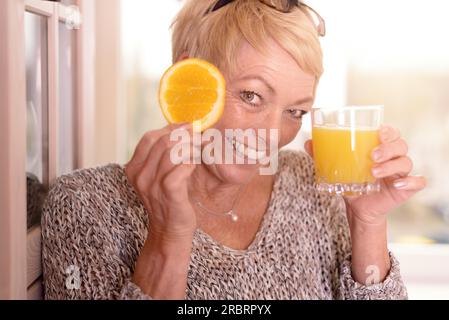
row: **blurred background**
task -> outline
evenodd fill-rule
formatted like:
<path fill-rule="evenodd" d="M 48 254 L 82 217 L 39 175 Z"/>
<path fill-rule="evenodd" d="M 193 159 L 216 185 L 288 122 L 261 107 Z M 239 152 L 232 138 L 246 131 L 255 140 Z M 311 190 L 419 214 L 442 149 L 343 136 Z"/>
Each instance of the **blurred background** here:
<path fill-rule="evenodd" d="M 399 128 L 410 145 L 410 153 L 416 164 L 415 172 L 429 177 L 429 188 L 391 216 L 390 240 L 399 243 L 440 243 L 449 244 L 449 167 L 449 95 L 449 42 L 444 39 L 442 30 L 449 30 L 449 21 L 444 15 L 449 6 L 444 0 L 431 0 L 424 3 L 412 0 L 382 0 L 370 2 L 351 0 L 331 1 L 309 0 L 309 4 L 317 10 L 326 20 L 327 34 L 322 40 L 325 59 L 325 73 L 321 82 L 315 106 L 321 107 L 351 105 L 386 105 L 385 122 Z M 126 157 L 130 156 L 139 139 L 145 131 L 162 127 L 165 122 L 158 107 L 157 92 L 160 77 L 171 62 L 171 51 L 169 25 L 183 1 L 170 0 L 163 4 L 144 0 L 127 0 L 122 2 L 122 41 L 126 112 Z M 301 149 L 305 140 L 310 137 L 310 121 L 306 118 L 303 131 L 294 143 L 287 148 Z"/>
<path fill-rule="evenodd" d="M 391 243 L 408 245 L 399 247 L 408 253 L 409 263 L 420 269 L 421 259 L 430 261 L 435 254 L 439 262 L 447 261 L 448 249 L 438 245 L 449 245 L 449 45 L 445 33 L 449 28 L 449 20 L 445 17 L 449 4 L 443 0 L 431 0 L 424 2 L 415 0 L 373 1 L 342 0 L 337 1 L 309 0 L 308 3 L 326 19 L 327 35 L 322 39 L 325 61 L 325 72 L 321 81 L 315 107 L 331 107 L 347 105 L 385 105 L 385 122 L 399 128 L 410 145 L 410 154 L 415 162 L 415 173 L 425 175 L 429 180 L 429 187 L 390 216 L 389 238 Z M 168 28 L 182 1 L 171 0 L 160 3 L 143 0 L 127 0 L 122 2 L 121 18 L 123 59 L 127 120 L 126 130 L 127 142 L 126 152 L 129 157 L 139 139 L 145 131 L 161 127 L 165 124 L 158 107 L 157 94 L 159 79 L 171 62 L 170 32 Z M 415 284 L 409 284 L 412 298 L 441 297 L 449 298 L 449 282 L 445 286 L 419 281 Z M 310 120 L 306 118 L 302 132 L 288 148 L 301 150 L 304 141 L 310 138 Z M 449 264 L 433 271 L 422 265 L 422 272 L 446 273 L 446 281 L 449 273 Z"/>
<path fill-rule="evenodd" d="M 449 3 L 445 0 L 429 0 L 425 2 L 416 0 L 370 1 L 342 0 L 338 1 L 308 0 L 308 4 L 318 11 L 326 21 L 327 35 L 321 40 L 324 52 L 325 72 L 318 91 L 315 107 L 332 107 L 348 105 L 385 105 L 385 122 L 400 129 L 410 146 L 410 154 L 415 163 L 415 173 L 425 175 L 430 183 L 427 189 L 390 215 L 389 234 L 391 248 L 401 261 L 402 271 L 412 299 L 449 299 L 449 44 L 447 40 Z M 158 107 L 157 94 L 160 77 L 171 64 L 171 48 L 170 23 L 184 2 L 179 0 L 150 1 L 146 0 L 62 0 L 62 4 L 72 10 L 65 11 L 69 17 L 79 8 L 81 15 L 80 25 L 71 25 L 61 18 L 58 28 L 57 62 L 47 52 L 53 38 L 48 38 L 49 22 L 33 12 L 25 12 L 26 97 L 28 222 L 29 229 L 38 222 L 39 204 L 53 178 L 80 168 L 101 165 L 112 162 L 125 163 L 130 157 L 139 140 L 146 131 L 157 129 L 167 125 Z M 57 92 L 59 99 L 57 128 L 51 131 L 48 124 L 51 89 L 50 71 L 54 63 L 58 65 L 58 81 Z M 299 150 L 311 135 L 310 119 L 306 117 L 301 133 L 288 148 Z M 56 167 L 52 165 L 52 142 L 59 146 L 54 153 Z M 49 1 L 29 0 L 33 5 Z M 57 140 L 52 141 L 52 133 L 57 132 Z"/>

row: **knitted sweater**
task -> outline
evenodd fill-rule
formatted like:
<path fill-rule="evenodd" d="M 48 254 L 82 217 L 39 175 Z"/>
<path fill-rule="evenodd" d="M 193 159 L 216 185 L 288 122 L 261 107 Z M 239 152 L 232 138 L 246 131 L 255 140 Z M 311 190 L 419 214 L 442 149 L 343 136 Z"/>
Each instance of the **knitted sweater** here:
<path fill-rule="evenodd" d="M 390 252 L 391 270 L 384 283 L 371 286 L 362 285 L 354 281 L 351 275 L 351 244 L 348 226 L 342 199 L 317 192 L 314 187 L 314 167 L 310 157 L 303 153 L 288 151 L 280 154 L 279 165 L 269 205 L 255 239 L 247 250 L 233 250 L 218 243 L 202 230 L 198 229 L 194 236 L 185 298 L 193 299 L 407 299 L 407 293 L 401 279 L 398 262 Z M 126 177 L 123 166 L 112 164 L 103 167 L 81 170 L 59 178 L 50 191 L 43 209 L 42 224 L 43 263 L 45 298 L 50 299 L 150 299 L 131 280 L 135 264 L 148 233 L 148 214 Z"/>

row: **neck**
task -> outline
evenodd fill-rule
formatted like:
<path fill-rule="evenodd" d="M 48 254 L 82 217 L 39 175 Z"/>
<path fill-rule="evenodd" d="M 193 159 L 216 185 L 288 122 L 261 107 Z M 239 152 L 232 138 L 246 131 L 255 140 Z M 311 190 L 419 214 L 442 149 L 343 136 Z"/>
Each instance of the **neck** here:
<path fill-rule="evenodd" d="M 247 248 L 252 241 L 253 241 L 268 206 L 274 180 L 274 177 L 264 177 L 256 175 L 245 184 L 233 184 L 220 181 L 213 173 L 209 172 L 207 167 L 199 166 L 192 175 L 189 181 L 189 194 L 191 203 L 196 213 L 198 228 L 205 232 L 218 242 L 232 248 L 242 249 Z M 232 216 L 224 214 L 232 210 L 237 216 L 237 221 L 233 220 Z M 197 205 L 197 201 L 201 202 L 201 206 Z"/>
<path fill-rule="evenodd" d="M 199 201 L 205 206 L 211 210 L 218 212 L 225 212 L 231 210 L 234 200 L 245 190 L 245 184 L 237 184 L 225 182 L 216 177 L 203 166 L 199 166 L 192 174 L 189 184 L 189 193 L 192 202 Z"/>

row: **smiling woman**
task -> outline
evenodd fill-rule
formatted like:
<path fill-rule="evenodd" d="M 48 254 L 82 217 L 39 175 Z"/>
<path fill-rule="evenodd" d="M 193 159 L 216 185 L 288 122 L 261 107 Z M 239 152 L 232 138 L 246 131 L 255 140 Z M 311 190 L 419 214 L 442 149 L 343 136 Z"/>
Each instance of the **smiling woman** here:
<path fill-rule="evenodd" d="M 379 136 L 383 155 L 377 164 L 384 188 L 378 194 L 349 199 L 319 193 L 314 186 L 313 152 L 278 152 L 269 159 L 279 158 L 278 171 L 269 175 L 259 175 L 260 163 L 174 163 L 169 156 L 176 142 L 169 139 L 174 132 L 192 132 L 192 124 L 178 124 L 147 132 L 140 141 L 130 161 L 124 166 L 115 164 L 78 171 L 60 178 L 49 193 L 42 218 L 44 279 L 46 298 L 105 299 L 406 299 L 407 292 L 401 278 L 398 261 L 388 249 L 386 233 L 386 216 L 425 186 L 425 178 L 410 175 L 411 160 L 407 157 L 406 144 L 397 130 L 386 126 Z M 173 25 L 173 63 L 188 58 L 202 58 L 216 65 L 224 75 L 227 85 L 223 115 L 212 127 L 224 137 L 227 130 L 263 129 L 277 132 L 276 138 L 260 139 L 264 144 L 250 147 L 256 152 L 267 150 L 274 141 L 283 147 L 292 141 L 302 127 L 302 116 L 311 109 L 322 70 L 322 54 L 319 37 L 324 29 L 312 19 L 313 10 L 299 1 L 267 0 L 220 1 L 210 0 L 190 0 L 185 2 Z M 241 151 L 249 142 L 232 138 L 232 143 L 222 143 L 234 157 L 252 158 L 250 153 Z M 67 271 L 77 270 L 75 291 L 68 278 Z M 399 175 L 404 183 L 399 191 L 394 185 Z M 188 148 L 197 147 L 189 143 Z"/>

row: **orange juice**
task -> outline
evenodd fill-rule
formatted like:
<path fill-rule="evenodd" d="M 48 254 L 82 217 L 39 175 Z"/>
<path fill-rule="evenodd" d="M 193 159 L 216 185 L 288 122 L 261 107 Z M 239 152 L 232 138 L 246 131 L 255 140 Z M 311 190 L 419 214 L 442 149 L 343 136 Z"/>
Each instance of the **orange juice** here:
<path fill-rule="evenodd" d="M 378 134 L 378 130 L 370 129 L 361 129 L 357 128 L 353 130 L 349 128 L 340 128 L 314 127 L 312 132 L 313 136 L 313 143 L 317 182 L 322 182 L 330 184 L 354 184 L 375 183 L 376 179 L 372 176 L 371 171 L 374 164 L 371 158 L 371 153 L 380 143 Z"/>

